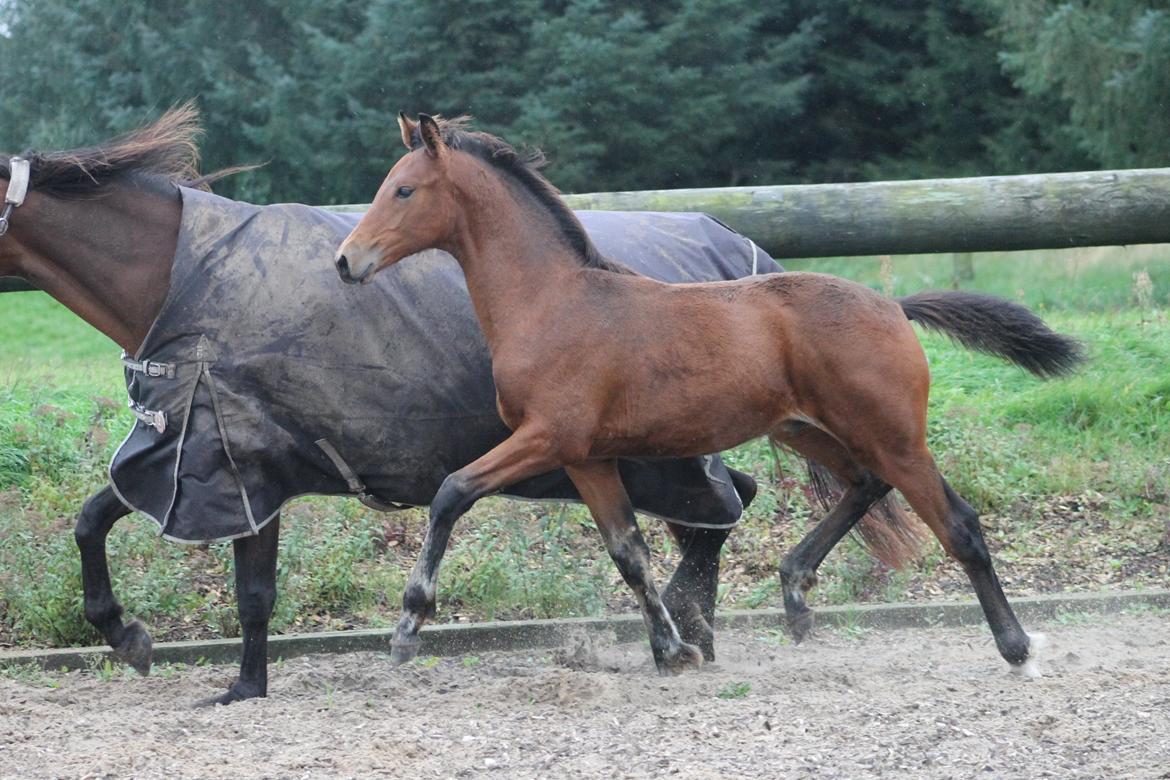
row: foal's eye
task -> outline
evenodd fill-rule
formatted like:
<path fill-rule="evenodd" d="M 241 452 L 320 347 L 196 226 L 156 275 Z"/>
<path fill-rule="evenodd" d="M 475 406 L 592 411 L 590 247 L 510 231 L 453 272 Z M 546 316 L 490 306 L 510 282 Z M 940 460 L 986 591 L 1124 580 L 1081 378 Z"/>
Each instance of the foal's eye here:
<path fill-rule="evenodd" d="M 407 186 L 402 186 L 397 189 L 396 193 L 396 197 L 403 199 L 409 198 L 413 192 L 414 188 Z"/>

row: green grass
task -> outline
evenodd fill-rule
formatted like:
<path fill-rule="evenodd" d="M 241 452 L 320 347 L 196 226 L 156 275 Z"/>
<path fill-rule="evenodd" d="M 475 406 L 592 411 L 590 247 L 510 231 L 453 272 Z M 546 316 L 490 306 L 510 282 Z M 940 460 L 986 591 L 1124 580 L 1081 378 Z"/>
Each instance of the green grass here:
<path fill-rule="evenodd" d="M 114 343 L 43 293 L 23 292 L 0 295 L 0 388 L 30 381 L 56 380 L 51 384 L 87 392 L 111 394 L 117 398 L 123 397 L 122 373 L 117 358 L 121 351 Z"/>
<path fill-rule="evenodd" d="M 941 337 L 923 336 L 933 378 L 929 439 L 947 479 L 981 511 L 1009 589 L 1028 590 L 1141 583 L 1168 562 L 1154 551 L 1170 512 L 1170 328 L 1166 313 L 1170 291 L 1170 250 L 1142 248 L 974 257 L 975 281 L 966 285 L 1025 301 L 1056 327 L 1085 341 L 1092 361 L 1075 377 L 1043 383 L 1000 361 L 958 349 Z M 130 424 L 115 346 L 40 293 L 0 295 L 0 547 L 0 644 L 75 645 L 99 641 L 82 617 L 79 568 L 70 529 L 83 499 L 104 483 L 106 463 Z M 482 502 L 457 527 L 440 579 L 439 620 L 587 615 L 634 607 L 583 508 L 492 500 Z M 292 502 L 283 523 L 275 631 L 392 625 L 397 618 L 401 589 L 426 529 L 423 511 L 380 515 L 346 499 L 309 498 Z M 230 545 L 194 548 L 160 542 L 149 519 L 126 518 L 108 539 L 115 589 L 130 614 L 145 619 L 156 639 L 232 636 L 239 632 L 232 591 Z M 721 605 L 755 607 L 779 604 L 775 573 L 780 558 L 819 518 L 801 486 L 801 462 L 757 440 L 728 453 L 728 463 L 755 474 L 762 490 L 725 549 Z M 933 543 L 922 562 L 901 573 L 887 570 L 849 539 L 825 561 L 813 600 L 821 604 L 970 592 Z M 950 286 L 950 258 L 911 257 L 889 261 L 895 292 Z M 800 267 L 839 272 L 880 288 L 885 284 L 879 259 L 806 261 Z M 662 584 L 679 556 L 660 523 L 642 523 L 659 563 L 655 578 Z M 1071 518 L 1050 509 L 1069 496 L 1093 508 Z M 1134 273 L 1147 272 L 1153 288 L 1135 287 Z"/>
<path fill-rule="evenodd" d="M 1134 273 L 1147 272 L 1153 286 L 1151 304 L 1163 309 L 1170 306 L 1170 245 L 983 253 L 973 255 L 974 280 L 962 282 L 962 288 L 978 290 L 1020 302 L 1043 313 L 1060 310 L 1080 312 L 1109 312 L 1138 305 L 1139 297 L 1134 284 Z M 926 289 L 949 289 L 953 286 L 954 266 L 952 254 L 900 256 L 889 258 L 889 278 L 895 295 L 906 295 Z M 880 256 L 861 258 L 832 258 L 783 261 L 787 269 L 825 272 L 847 277 L 881 290 L 887 289 Z"/>

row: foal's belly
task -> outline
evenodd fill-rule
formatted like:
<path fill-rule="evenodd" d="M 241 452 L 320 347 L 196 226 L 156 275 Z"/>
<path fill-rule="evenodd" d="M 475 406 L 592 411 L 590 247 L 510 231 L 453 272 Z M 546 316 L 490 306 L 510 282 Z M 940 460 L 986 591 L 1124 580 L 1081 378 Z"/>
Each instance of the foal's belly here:
<path fill-rule="evenodd" d="M 593 457 L 632 456 L 690 456 L 719 452 L 770 432 L 790 414 L 790 393 L 776 384 L 742 377 L 740 382 L 724 380 L 714 383 L 682 383 L 672 387 L 671 383 L 640 387 L 630 392 L 606 410 L 595 433 L 590 453 Z"/>

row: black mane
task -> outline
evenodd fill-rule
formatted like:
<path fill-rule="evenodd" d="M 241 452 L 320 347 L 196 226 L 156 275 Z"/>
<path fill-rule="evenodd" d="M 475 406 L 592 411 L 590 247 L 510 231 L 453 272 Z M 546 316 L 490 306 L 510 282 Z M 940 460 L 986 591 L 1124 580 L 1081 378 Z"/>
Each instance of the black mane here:
<path fill-rule="evenodd" d="M 244 169 L 233 168 L 200 177 L 198 140 L 202 134 L 198 110 L 191 101 L 168 110 L 156 121 L 110 141 L 90 147 L 44 153 L 31 150 L 19 155 L 30 161 L 30 188 L 51 196 L 62 198 L 76 198 L 93 194 L 114 181 L 135 175 L 143 175 L 163 178 L 173 183 L 188 186 L 203 186 L 221 177 Z M 10 178 L 10 155 L 0 155 L 0 176 Z"/>
<path fill-rule="evenodd" d="M 578 255 L 584 266 L 617 273 L 630 274 L 636 273 L 623 265 L 601 255 L 574 213 L 564 202 L 558 189 L 539 172 L 545 161 L 544 154 L 534 149 L 521 153 L 502 139 L 488 133 L 466 130 L 470 117 L 462 116 L 451 119 L 435 116 L 442 138 L 451 149 L 466 152 L 508 174 L 540 203 L 554 218 L 569 245 Z M 412 136 L 412 149 L 420 148 L 423 142 L 416 126 Z"/>

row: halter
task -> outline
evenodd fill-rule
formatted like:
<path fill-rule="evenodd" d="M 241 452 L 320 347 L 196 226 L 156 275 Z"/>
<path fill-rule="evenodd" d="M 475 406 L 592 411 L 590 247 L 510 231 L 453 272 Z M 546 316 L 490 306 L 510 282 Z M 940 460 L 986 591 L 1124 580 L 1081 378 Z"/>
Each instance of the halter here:
<path fill-rule="evenodd" d="M 30 162 L 22 157 L 12 157 L 9 161 L 10 169 L 9 184 L 5 199 L 3 211 L 0 215 L 0 238 L 7 233 L 12 213 L 16 207 L 22 205 L 27 194 L 30 176 Z"/>

